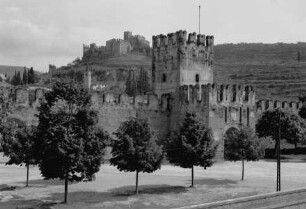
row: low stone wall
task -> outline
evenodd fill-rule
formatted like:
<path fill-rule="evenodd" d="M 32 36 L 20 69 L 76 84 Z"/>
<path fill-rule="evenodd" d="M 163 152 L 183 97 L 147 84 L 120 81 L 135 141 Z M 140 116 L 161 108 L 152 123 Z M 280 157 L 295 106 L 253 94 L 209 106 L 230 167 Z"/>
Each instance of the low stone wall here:
<path fill-rule="evenodd" d="M 182 207 L 175 209 L 243 209 L 247 208 L 250 209 L 254 208 L 261 209 L 274 209 L 278 208 L 285 209 L 299 209 L 306 208 L 306 188 L 301 189 L 291 190 L 285 191 L 258 195 L 228 200 L 202 204 L 195 205 Z"/>

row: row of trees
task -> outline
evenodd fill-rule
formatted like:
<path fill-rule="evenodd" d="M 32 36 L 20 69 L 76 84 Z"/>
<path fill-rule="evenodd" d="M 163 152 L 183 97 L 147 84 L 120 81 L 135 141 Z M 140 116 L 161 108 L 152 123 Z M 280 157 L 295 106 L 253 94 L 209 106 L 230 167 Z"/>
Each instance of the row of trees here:
<path fill-rule="evenodd" d="M 14 76 L 9 81 L 13 86 L 19 85 L 34 84 L 36 79 L 36 75 L 33 69 L 33 67 L 29 68 L 31 69 L 24 68 L 24 73 L 23 71 L 22 78 L 20 71 L 16 72 L 16 70 Z"/>
<path fill-rule="evenodd" d="M 24 164 L 27 168 L 27 186 L 28 184 L 28 171 L 29 165 L 38 165 L 42 175 L 46 179 L 58 178 L 65 181 L 65 195 L 64 202 L 67 202 L 68 182 L 90 181 L 94 179 L 94 174 L 99 171 L 104 156 L 104 149 L 107 145 L 112 147 L 110 163 L 122 171 L 136 172 L 136 193 L 138 193 L 138 172 L 150 173 L 158 170 L 165 155 L 171 164 L 191 169 L 191 186 L 194 186 L 194 166 L 200 166 L 205 169 L 213 165 L 218 145 L 213 137 L 212 130 L 208 127 L 192 113 L 187 113 L 177 133 L 172 133 L 164 143 L 160 143 L 146 120 L 139 118 L 132 118 L 122 123 L 114 134 L 117 138 L 111 138 L 107 132 L 97 126 L 98 120 L 98 113 L 91 106 L 91 97 L 87 90 L 73 83 L 62 82 L 54 85 L 52 90 L 46 93 L 39 107 L 37 116 L 39 121 L 38 126 L 28 126 L 17 121 L 8 122 L 7 115 L 10 107 L 5 98 L 1 97 L 1 135 L 1 146 L 5 155 L 10 158 L 8 164 Z M 263 157 L 266 144 L 265 140 L 259 139 L 250 127 L 242 127 L 227 135 L 225 142 L 225 158 L 234 161 L 242 160 L 242 181 L 244 177 L 244 161 L 257 160 Z M 265 117 L 270 118 L 269 112 L 263 114 L 257 125 L 258 136 L 270 136 L 274 139 L 273 125 L 276 121 L 265 119 Z M 289 124 L 297 124 L 292 115 L 283 121 L 281 126 L 292 128 L 283 137 L 291 136 L 297 132 Z"/>
<path fill-rule="evenodd" d="M 89 181 L 93 180 L 94 174 L 98 172 L 103 158 L 105 146 L 112 146 L 112 157 L 109 162 L 121 171 L 136 172 L 136 193 L 138 193 L 138 175 L 140 171 L 150 173 L 160 168 L 162 160 L 166 151 L 169 161 L 173 164 L 192 169 L 192 187 L 193 185 L 193 166 L 201 166 L 205 168 L 212 165 L 217 146 L 214 142 L 211 130 L 197 120 L 194 114 L 187 114 L 179 132 L 170 136 L 167 144 L 159 144 L 155 135 L 151 130 L 147 121 L 140 118 L 133 118 L 122 123 L 115 134 L 116 139 L 112 139 L 107 132 L 97 127 L 98 115 L 96 111 L 91 108 L 91 97 L 86 90 L 72 83 L 56 83 L 51 91 L 47 92 L 39 107 L 37 116 L 39 120 L 38 126 L 28 127 L 24 124 L 13 121 L 1 124 L 1 146 L 5 155 L 11 158 L 7 164 L 18 164 L 27 166 L 27 186 L 28 184 L 28 171 L 29 165 L 38 165 L 42 175 L 46 179 L 58 178 L 65 181 L 65 202 L 67 202 L 68 182 Z"/>

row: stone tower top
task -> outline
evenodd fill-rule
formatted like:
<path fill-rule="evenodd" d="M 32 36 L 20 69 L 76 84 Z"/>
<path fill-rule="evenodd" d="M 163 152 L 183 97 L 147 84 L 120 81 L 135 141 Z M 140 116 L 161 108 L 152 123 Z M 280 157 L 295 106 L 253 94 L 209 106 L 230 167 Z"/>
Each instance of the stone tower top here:
<path fill-rule="evenodd" d="M 213 72 L 212 68 L 213 62 L 213 51 L 214 37 L 193 33 L 187 34 L 186 31 L 181 30 L 174 33 L 170 33 L 167 35 L 162 35 L 153 36 L 152 76 L 153 84 L 155 92 L 159 95 L 166 93 L 176 92 L 180 86 L 187 85 L 194 85 L 198 84 L 201 85 L 211 83 L 213 83 Z"/>

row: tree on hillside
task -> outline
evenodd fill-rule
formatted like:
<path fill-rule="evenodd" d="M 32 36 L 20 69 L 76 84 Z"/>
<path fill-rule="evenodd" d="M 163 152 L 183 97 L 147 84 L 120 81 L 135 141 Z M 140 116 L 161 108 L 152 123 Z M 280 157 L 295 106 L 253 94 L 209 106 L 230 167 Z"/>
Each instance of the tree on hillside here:
<path fill-rule="evenodd" d="M 80 63 L 81 63 L 81 59 L 78 57 L 77 56 L 75 60 L 73 60 L 72 65 L 76 65 Z"/>
<path fill-rule="evenodd" d="M 139 172 L 151 173 L 160 168 L 161 162 L 163 158 L 163 154 L 162 147 L 156 143 L 156 139 L 154 135 L 150 130 L 148 122 L 145 120 L 137 118 L 133 118 L 129 120 L 124 122 L 123 122 L 115 133 L 114 133 L 117 138 L 112 141 L 112 157 L 110 160 L 111 165 L 115 165 L 120 171 L 136 172 L 136 187 L 135 191 L 138 195 L 138 176 Z"/>
<path fill-rule="evenodd" d="M 17 75 L 16 70 L 10 82 L 12 85 L 16 85 L 16 73 Z"/>
<path fill-rule="evenodd" d="M 25 124 L 20 126 L 20 125 L 14 123 L 7 127 L 11 130 L 8 132 L 11 134 L 6 134 L 2 141 L 2 144 L 4 155 L 5 156 L 9 157 L 9 161 L 5 165 L 10 165 L 15 164 L 20 166 L 25 165 L 27 170 L 26 183 L 26 187 L 28 187 L 29 183 L 29 166 L 31 165 L 35 165 L 36 163 L 34 156 L 35 151 L 34 147 L 35 139 L 34 141 L 36 127 L 33 126 L 29 127 L 25 126 Z"/>
<path fill-rule="evenodd" d="M 28 84 L 28 72 L 25 66 L 24 68 L 23 76 L 22 80 L 24 85 Z"/>
<path fill-rule="evenodd" d="M 288 143 L 294 144 L 295 148 L 297 148 L 297 144 L 301 141 L 303 137 L 305 132 L 303 122 L 299 116 L 293 113 L 285 111 L 279 108 L 277 109 L 265 111 L 262 115 L 260 119 L 259 117 L 256 127 L 256 131 L 259 137 L 270 137 L 276 141 L 280 136 L 280 139 L 286 139 Z M 277 143 L 275 143 L 275 151 L 276 149 Z"/>
<path fill-rule="evenodd" d="M 34 84 L 35 82 L 36 77 L 35 73 L 33 69 L 33 67 L 31 67 L 28 71 L 28 83 L 30 84 Z"/>
<path fill-rule="evenodd" d="M 103 158 L 104 150 L 108 142 L 109 136 L 106 132 L 96 127 L 98 120 L 97 111 L 93 110 L 91 106 L 91 97 L 87 90 L 76 84 L 64 82 L 58 82 L 53 86 L 52 90 L 46 93 L 38 109 L 39 113 L 38 115 L 39 123 L 37 129 L 37 136 L 36 145 L 38 164 L 42 175 L 47 179 L 58 178 L 65 181 L 65 195 L 64 202 L 67 203 L 68 185 L 68 181 L 72 182 L 89 181 L 93 180 L 94 174 L 98 172 Z"/>
<path fill-rule="evenodd" d="M 191 187 L 195 186 L 194 185 L 194 166 L 199 166 L 204 167 L 204 169 L 213 165 L 213 159 L 216 153 L 217 145 L 214 141 L 213 137 L 212 130 L 205 125 L 197 119 L 195 113 L 186 113 L 184 120 L 179 129 L 179 133 L 174 135 L 170 137 L 166 147 L 167 156 L 170 163 L 184 168 L 191 168 Z"/>
<path fill-rule="evenodd" d="M 16 75 L 16 85 L 21 85 L 22 83 L 20 71 L 18 71 Z"/>
<path fill-rule="evenodd" d="M 225 159 L 232 161 L 242 161 L 242 182 L 244 179 L 244 161 L 256 161 L 264 157 L 266 145 L 267 147 L 268 143 L 268 142 L 265 138 L 261 139 L 257 137 L 252 128 L 248 127 L 243 127 L 239 130 L 235 129 L 233 129 L 230 133 L 226 134 L 224 141 L 224 151 Z"/>

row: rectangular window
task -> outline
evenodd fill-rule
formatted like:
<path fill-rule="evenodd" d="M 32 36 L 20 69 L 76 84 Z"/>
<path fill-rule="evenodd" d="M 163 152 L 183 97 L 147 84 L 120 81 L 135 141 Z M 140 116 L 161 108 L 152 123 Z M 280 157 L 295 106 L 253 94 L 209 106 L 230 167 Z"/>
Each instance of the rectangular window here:
<path fill-rule="evenodd" d="M 195 79 L 196 82 L 199 82 L 199 74 L 196 74 Z"/>
<path fill-rule="evenodd" d="M 167 78 L 166 79 L 166 74 L 163 74 L 162 77 L 162 82 L 166 82 Z"/>
<path fill-rule="evenodd" d="M 239 122 L 241 125 L 242 121 L 242 108 L 240 106 L 239 115 Z"/>
<path fill-rule="evenodd" d="M 251 125 L 249 123 L 249 121 L 250 111 L 248 107 L 247 110 L 247 126 Z"/>

